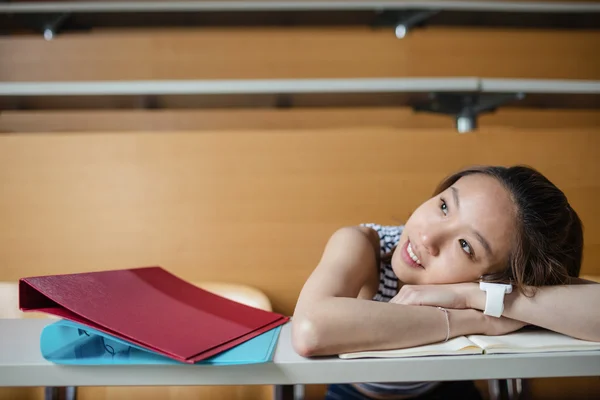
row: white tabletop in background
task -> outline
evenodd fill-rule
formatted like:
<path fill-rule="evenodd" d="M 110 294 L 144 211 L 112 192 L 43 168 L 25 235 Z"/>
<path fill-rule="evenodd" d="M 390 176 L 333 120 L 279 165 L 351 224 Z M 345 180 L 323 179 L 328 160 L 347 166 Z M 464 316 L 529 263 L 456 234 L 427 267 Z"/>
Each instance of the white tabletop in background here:
<path fill-rule="evenodd" d="M 369 78 L 331 79 L 244 79 L 222 80 L 152 80 L 67 82 L 0 82 L 0 96 L 61 96 L 144 95 L 198 95 L 221 94 L 263 94 L 286 93 L 344 93 L 427 92 L 435 91 L 444 92 L 464 92 L 477 91 L 479 87 L 479 79 L 471 77 L 450 77 L 446 78 Z"/>
<path fill-rule="evenodd" d="M 550 94 L 600 94 L 600 81 L 588 80 L 560 80 L 538 79 L 515 79 L 493 78 L 483 78 L 480 82 L 480 88 L 482 92 L 521 92 L 531 94 L 539 93 Z"/>
<path fill-rule="evenodd" d="M 317 0 L 291 1 L 250 1 L 246 0 L 240 1 L 225 0 L 215 1 L 202 0 L 198 1 L 187 0 L 166 2 L 154 1 L 73 1 L 67 2 L 45 1 L 0 5 L 0 12 L 24 13 L 45 12 L 128 12 L 211 11 L 279 11 L 332 10 L 347 11 L 354 10 L 403 9 L 469 11 L 522 12 L 572 12 L 576 13 L 593 12 L 600 10 L 600 6 L 595 3 L 566 0 L 562 2 L 550 1 L 546 2 L 538 1 L 520 2 L 510 1 L 475 1 L 395 0 L 374 1 L 348 0 L 337 0 L 321 1 Z"/>
<path fill-rule="evenodd" d="M 385 78 L 311 79 L 244 79 L 222 80 L 157 80 L 54 82 L 0 82 L 0 97 L 71 96 L 127 96 L 150 95 L 211 95 L 244 94 L 251 95 L 287 93 L 292 94 L 365 93 L 417 93 L 448 92 L 471 93 L 469 92 L 540 93 L 558 95 L 581 94 L 595 95 L 600 94 L 600 80 L 503 79 L 498 78 L 456 77 L 425 77 L 421 78 Z"/>
<path fill-rule="evenodd" d="M 282 329 L 273 362 L 254 365 L 222 366 L 179 365 L 113 366 L 68 366 L 52 364 L 45 360 L 40 353 L 39 340 L 42 327 L 54 321 L 47 319 L 0 319 L 0 386 L 107 386 L 130 385 L 136 386 L 151 385 L 232 385 L 255 384 L 308 384 L 315 383 L 415 381 L 549 377 L 600 376 L 600 352 L 584 352 L 479 356 L 454 356 L 390 359 L 368 359 L 342 360 L 335 357 L 308 359 L 298 356 L 291 347 L 290 334 L 291 323 L 286 324 Z"/>

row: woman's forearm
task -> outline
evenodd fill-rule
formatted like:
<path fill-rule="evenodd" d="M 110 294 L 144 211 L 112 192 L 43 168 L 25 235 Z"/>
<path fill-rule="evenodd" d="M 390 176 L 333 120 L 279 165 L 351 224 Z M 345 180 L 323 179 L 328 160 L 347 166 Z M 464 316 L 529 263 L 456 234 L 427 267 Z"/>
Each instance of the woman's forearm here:
<path fill-rule="evenodd" d="M 411 306 L 377 302 L 352 298 L 333 297 L 320 300 L 319 304 L 297 311 L 292 322 L 293 330 L 293 343 L 297 352 L 304 356 L 332 355 L 346 352 L 403 348 L 444 341 L 447 334 L 447 324 L 444 312 L 435 307 Z M 484 332 L 484 318 L 481 313 L 475 310 L 448 310 L 450 326 L 450 337 Z"/>
<path fill-rule="evenodd" d="M 584 340 L 600 341 L 600 311 L 597 307 L 600 303 L 600 285 L 594 284 L 551 286 L 538 288 L 534 296 L 529 297 L 517 291 L 505 296 L 505 306 L 503 316 L 521 321 Z M 470 301 L 469 307 L 474 309 L 483 310 L 485 306 L 485 292 L 474 289 L 469 297 Z"/>

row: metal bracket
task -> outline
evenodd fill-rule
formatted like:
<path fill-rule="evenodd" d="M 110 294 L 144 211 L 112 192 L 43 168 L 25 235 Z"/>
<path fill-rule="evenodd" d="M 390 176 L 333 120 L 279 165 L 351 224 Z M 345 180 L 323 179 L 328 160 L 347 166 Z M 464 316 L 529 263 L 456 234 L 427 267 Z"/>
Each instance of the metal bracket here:
<path fill-rule="evenodd" d="M 273 398 L 276 400 L 295 400 L 295 390 L 294 385 L 275 385 L 274 388 Z"/>
<path fill-rule="evenodd" d="M 398 39 L 402 39 L 408 34 L 409 30 L 418 25 L 422 24 L 427 20 L 438 13 L 438 10 L 429 10 L 425 11 L 414 11 L 406 13 L 407 14 L 398 19 L 395 29 L 395 35 Z"/>
<path fill-rule="evenodd" d="M 525 379 L 502 379 L 498 380 L 488 380 L 489 396 L 490 400 L 516 400 L 529 398 L 529 395 L 527 387 L 527 383 Z"/>
<path fill-rule="evenodd" d="M 137 98 L 136 99 L 136 106 L 141 109 L 149 110 L 156 109 L 160 108 L 158 100 L 156 96 L 150 95 L 144 95 Z"/>
<path fill-rule="evenodd" d="M 405 38 L 410 30 L 418 26 L 422 26 L 427 20 L 440 12 L 440 10 L 407 10 L 403 11 L 379 11 L 375 24 L 377 26 L 394 26 L 395 36 L 399 39 Z"/>
<path fill-rule="evenodd" d="M 432 93 L 430 96 L 430 101 L 426 104 L 417 105 L 413 107 L 416 112 L 426 112 L 453 115 L 456 121 L 456 128 L 459 133 L 465 133 L 473 131 L 477 128 L 477 116 L 485 112 L 493 112 L 500 106 L 511 101 L 524 99 L 525 93 L 489 94 L 480 94 Z"/>
<path fill-rule="evenodd" d="M 70 386 L 68 387 L 44 387 L 44 400 L 77 400 L 77 388 Z"/>
<path fill-rule="evenodd" d="M 70 13 L 65 13 L 55 16 L 44 23 L 42 27 L 43 33 L 44 38 L 48 41 L 53 40 L 56 35 L 66 20 L 70 15 Z"/>

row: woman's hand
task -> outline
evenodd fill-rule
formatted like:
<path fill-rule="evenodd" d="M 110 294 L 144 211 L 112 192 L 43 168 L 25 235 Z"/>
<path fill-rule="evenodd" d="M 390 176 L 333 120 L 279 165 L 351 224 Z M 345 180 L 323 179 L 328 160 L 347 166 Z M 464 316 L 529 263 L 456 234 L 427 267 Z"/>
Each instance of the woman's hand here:
<path fill-rule="evenodd" d="M 516 331 L 527 325 L 527 323 L 504 317 L 498 318 L 485 315 L 473 306 L 474 299 L 484 293 L 479 290 L 479 285 L 474 283 L 465 283 L 463 284 L 431 285 L 404 285 L 396 296 L 390 301 L 391 303 L 418 306 L 437 306 L 449 309 L 469 309 L 473 308 L 472 312 L 477 313 L 477 328 L 468 328 L 472 332 L 479 332 L 485 335 L 502 335 Z M 453 328 L 451 317 L 451 329 Z"/>
<path fill-rule="evenodd" d="M 479 285 L 475 283 L 463 283 L 459 284 L 431 285 L 403 285 L 399 292 L 390 302 L 395 304 L 426 306 L 436 306 L 453 309 L 477 308 L 472 306 L 472 300 L 484 293 L 479 290 Z"/>

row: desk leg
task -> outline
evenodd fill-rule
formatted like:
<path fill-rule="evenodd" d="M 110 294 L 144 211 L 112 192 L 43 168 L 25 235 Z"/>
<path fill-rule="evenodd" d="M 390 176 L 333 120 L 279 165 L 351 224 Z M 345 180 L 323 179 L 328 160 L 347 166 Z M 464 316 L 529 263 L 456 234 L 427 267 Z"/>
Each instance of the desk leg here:
<path fill-rule="evenodd" d="M 509 385 L 511 384 L 511 380 L 501 379 L 495 379 L 493 380 L 488 380 L 489 396 L 490 400 L 515 400 L 511 396 L 509 389 Z"/>
<path fill-rule="evenodd" d="M 57 387 L 45 387 L 44 390 L 44 399 L 47 400 L 60 400 L 62 396 L 61 395 L 60 390 L 61 392 L 61 388 Z"/>
<path fill-rule="evenodd" d="M 76 387 L 45 387 L 44 396 L 45 400 L 76 400 Z"/>
<path fill-rule="evenodd" d="M 527 381 L 523 379 L 502 379 L 500 380 L 488 380 L 489 396 L 490 400 L 526 400 L 530 398 L 527 385 Z"/>
<path fill-rule="evenodd" d="M 508 400 L 523 400 L 528 398 L 527 388 L 526 384 L 527 384 L 526 380 L 522 379 L 507 379 L 507 384 Z"/>
<path fill-rule="evenodd" d="M 294 385 L 276 385 L 274 388 L 274 400 L 295 400 L 294 391 Z"/>
<path fill-rule="evenodd" d="M 501 398 L 501 381 L 496 379 L 490 379 L 489 381 L 488 379 L 488 384 L 489 396 L 490 400 L 500 400 Z"/>
<path fill-rule="evenodd" d="M 65 400 L 76 400 L 77 396 L 77 388 L 72 386 L 70 386 L 65 388 Z"/>

